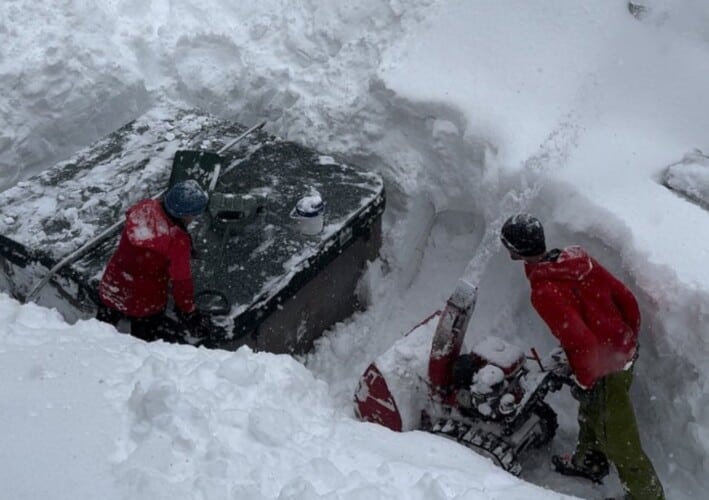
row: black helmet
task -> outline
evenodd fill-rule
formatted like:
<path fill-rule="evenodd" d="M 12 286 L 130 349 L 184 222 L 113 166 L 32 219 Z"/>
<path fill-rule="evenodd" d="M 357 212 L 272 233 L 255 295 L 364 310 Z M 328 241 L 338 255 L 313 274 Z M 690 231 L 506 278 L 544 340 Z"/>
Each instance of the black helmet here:
<path fill-rule="evenodd" d="M 520 213 L 507 219 L 502 228 L 500 237 L 503 244 L 507 249 L 522 257 L 531 257 L 541 255 L 546 251 L 545 238 L 542 223 L 535 217 L 526 213 Z"/>

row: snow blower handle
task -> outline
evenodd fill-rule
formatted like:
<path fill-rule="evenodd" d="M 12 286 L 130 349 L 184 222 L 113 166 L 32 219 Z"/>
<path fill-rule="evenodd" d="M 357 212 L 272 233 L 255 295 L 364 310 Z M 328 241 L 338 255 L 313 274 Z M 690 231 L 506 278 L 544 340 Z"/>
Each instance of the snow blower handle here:
<path fill-rule="evenodd" d="M 536 348 L 532 347 L 531 349 L 532 359 L 536 361 L 539 367 L 542 372 L 547 371 L 545 368 L 537 351 Z"/>
<path fill-rule="evenodd" d="M 565 353 L 561 346 L 558 346 L 549 353 L 545 359 L 545 363 L 543 363 L 536 349 L 532 346 L 531 350 L 532 356 L 527 358 L 536 361 L 540 368 L 541 372 L 550 374 L 550 382 L 549 387 L 552 392 L 560 390 L 565 385 L 569 385 L 572 387 L 575 385 L 572 380 L 572 372 Z"/>

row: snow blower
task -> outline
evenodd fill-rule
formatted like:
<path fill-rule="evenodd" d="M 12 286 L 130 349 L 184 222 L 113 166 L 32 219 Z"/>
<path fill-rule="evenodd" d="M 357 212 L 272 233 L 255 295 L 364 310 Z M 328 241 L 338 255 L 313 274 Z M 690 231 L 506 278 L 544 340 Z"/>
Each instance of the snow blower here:
<path fill-rule="evenodd" d="M 527 358 L 521 349 L 499 338 L 488 337 L 475 344 L 469 354 L 461 354 L 463 339 L 476 301 L 477 289 L 465 280 L 461 280 L 443 310 L 435 313 L 414 328 L 367 368 L 361 378 L 355 393 L 355 412 L 360 419 L 382 425 L 396 431 L 422 430 L 451 439 L 492 460 L 496 464 L 514 475 L 521 473 L 520 457 L 526 450 L 544 445 L 552 439 L 557 427 L 556 414 L 544 400 L 548 393 L 561 388 L 566 364 L 554 354 L 543 362 L 533 349 L 533 357 Z"/>

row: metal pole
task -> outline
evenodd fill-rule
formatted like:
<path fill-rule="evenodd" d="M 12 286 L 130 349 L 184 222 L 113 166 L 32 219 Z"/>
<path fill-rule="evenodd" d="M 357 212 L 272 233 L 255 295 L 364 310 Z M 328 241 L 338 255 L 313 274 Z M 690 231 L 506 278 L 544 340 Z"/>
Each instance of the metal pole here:
<path fill-rule="evenodd" d="M 258 124 L 253 126 L 229 143 L 220 149 L 216 154 L 222 154 L 228 150 L 245 137 L 250 134 L 256 130 L 260 129 L 265 126 L 266 122 L 265 120 Z"/>

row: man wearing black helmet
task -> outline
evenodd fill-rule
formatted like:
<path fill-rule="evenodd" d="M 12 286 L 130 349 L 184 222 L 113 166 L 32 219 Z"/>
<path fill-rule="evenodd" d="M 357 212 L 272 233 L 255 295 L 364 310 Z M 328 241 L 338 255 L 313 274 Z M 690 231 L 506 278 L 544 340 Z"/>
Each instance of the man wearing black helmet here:
<path fill-rule="evenodd" d="M 188 180 L 176 184 L 166 193 L 162 200 L 151 199 L 140 201 L 128 209 L 125 223 L 118 248 L 107 265 L 99 285 L 99 295 L 101 302 L 96 319 L 116 325 L 121 318 L 127 318 L 131 324 L 131 334 L 145 340 L 153 340 L 178 333 L 168 329 L 164 314 L 168 299 L 168 291 L 170 284 L 177 314 L 195 336 L 203 337 L 209 329 L 209 319 L 198 311 L 194 304 L 194 289 L 191 272 L 190 261 L 192 246 L 187 225 L 206 208 L 208 197 L 195 180 Z"/>
<path fill-rule="evenodd" d="M 503 225 L 500 237 L 512 260 L 524 260 L 525 272 L 530 283 L 532 305 L 558 340 L 567 358 L 572 374 L 572 393 L 579 402 L 579 439 L 573 456 L 553 456 L 552 461 L 557 471 L 563 474 L 581 476 L 599 483 L 608 473 L 610 460 L 616 467 L 628 498 L 647 500 L 664 499 L 663 489 L 652 465 L 642 448 L 629 391 L 632 380 L 632 368 L 637 355 L 637 341 L 640 325 L 640 314 L 637 302 L 631 291 L 578 246 L 547 250 L 542 223 L 527 213 L 511 216 Z"/>

